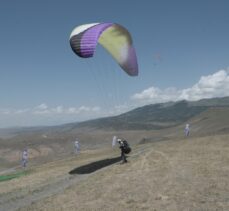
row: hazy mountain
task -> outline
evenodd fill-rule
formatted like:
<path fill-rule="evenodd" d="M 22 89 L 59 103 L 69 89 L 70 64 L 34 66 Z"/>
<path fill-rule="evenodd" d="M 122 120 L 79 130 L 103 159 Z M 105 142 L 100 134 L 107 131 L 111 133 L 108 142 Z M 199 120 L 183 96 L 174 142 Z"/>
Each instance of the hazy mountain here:
<path fill-rule="evenodd" d="M 16 135 L 33 134 L 68 133 L 72 132 L 79 129 L 82 131 L 84 127 L 85 129 L 114 130 L 155 130 L 172 127 L 181 124 L 194 117 L 211 108 L 224 108 L 229 107 L 229 97 L 220 98 L 204 99 L 197 101 L 187 101 L 171 102 L 155 104 L 148 105 L 141 107 L 135 109 L 117 116 L 115 116 L 90 120 L 78 123 L 71 123 L 57 126 L 41 127 L 30 127 L 18 128 L 0 129 L 0 137 L 11 137 Z"/>
<path fill-rule="evenodd" d="M 170 127 L 178 125 L 199 114 L 211 108 L 220 107 L 229 107 L 229 97 L 225 97 L 223 98 L 204 99 L 197 101 L 186 101 L 172 102 L 156 104 L 148 105 L 141 107 L 135 109 L 123 114 L 117 116 L 104 118 L 82 122 L 76 125 L 76 127 L 87 127 L 99 129 L 127 130 L 143 130 L 161 129 Z"/>

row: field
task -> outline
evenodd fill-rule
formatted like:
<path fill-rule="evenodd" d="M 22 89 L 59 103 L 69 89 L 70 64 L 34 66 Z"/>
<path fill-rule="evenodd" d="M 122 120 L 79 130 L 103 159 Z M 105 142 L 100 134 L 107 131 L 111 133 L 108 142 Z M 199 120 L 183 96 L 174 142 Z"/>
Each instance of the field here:
<path fill-rule="evenodd" d="M 79 155 L 71 156 L 37 166 L 30 166 L 28 174 L 8 181 L 0 182 L 0 211 L 19 210 L 21 211 L 30 210 L 130 210 L 195 211 L 204 211 L 229 210 L 229 182 L 228 178 L 229 172 L 229 135 L 215 135 L 204 137 L 190 137 L 186 139 L 174 139 L 157 142 L 133 145 L 133 150 L 128 158 L 129 163 L 121 165 L 117 159 L 120 153 L 118 148 L 114 149 L 106 148 L 103 149 L 85 150 Z M 99 161 L 96 166 L 90 165 L 91 173 L 85 174 L 79 174 L 75 173 L 77 167 L 83 166 L 94 162 Z M 112 160 L 113 157 L 114 162 L 110 165 L 107 159 Z M 98 167 L 104 167 L 99 169 L 95 171 Z"/>

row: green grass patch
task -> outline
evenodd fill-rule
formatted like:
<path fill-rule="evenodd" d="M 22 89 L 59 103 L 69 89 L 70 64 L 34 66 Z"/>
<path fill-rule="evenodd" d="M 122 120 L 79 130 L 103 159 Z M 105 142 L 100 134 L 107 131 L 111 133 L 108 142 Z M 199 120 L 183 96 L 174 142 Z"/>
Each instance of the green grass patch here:
<path fill-rule="evenodd" d="M 27 175 L 29 172 L 27 171 L 22 171 L 24 172 L 19 172 L 11 174 L 4 175 L 0 175 L 0 182 L 6 181 L 9 180 L 23 176 Z"/>

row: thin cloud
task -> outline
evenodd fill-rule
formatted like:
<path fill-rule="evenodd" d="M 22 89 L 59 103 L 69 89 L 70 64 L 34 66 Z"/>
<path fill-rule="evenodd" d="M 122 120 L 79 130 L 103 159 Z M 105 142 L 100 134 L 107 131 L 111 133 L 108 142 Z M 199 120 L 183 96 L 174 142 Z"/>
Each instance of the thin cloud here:
<path fill-rule="evenodd" d="M 48 106 L 44 103 L 43 103 L 39 105 L 34 108 L 36 110 L 44 110 L 48 109 Z"/>
<path fill-rule="evenodd" d="M 52 113 L 59 114 L 65 113 L 64 107 L 62 106 L 57 106 L 57 107 L 50 109 L 51 114 Z"/>
<path fill-rule="evenodd" d="M 8 115 L 12 113 L 11 112 L 9 109 L 0 109 L 0 114 Z"/>
<path fill-rule="evenodd" d="M 30 110 L 28 109 L 18 109 L 20 110 L 15 110 L 14 113 L 17 114 L 23 114 L 28 112 Z"/>
<path fill-rule="evenodd" d="M 73 107 L 64 108 L 66 107 L 60 105 L 55 107 L 48 107 L 48 105 L 44 103 L 43 103 L 39 105 L 34 107 L 35 108 L 17 109 L 0 109 L 0 114 L 4 115 L 19 114 L 23 114 L 42 115 L 59 115 L 63 114 L 65 115 L 72 114 L 91 113 L 97 113 L 101 111 L 101 108 L 97 106 L 91 107 L 87 106 Z"/>
<path fill-rule="evenodd" d="M 66 115 L 71 114 L 91 113 L 100 111 L 100 108 L 98 107 L 81 106 L 79 107 L 69 107 L 67 108 L 63 106 L 60 105 L 53 108 L 49 108 L 48 106 L 44 106 L 40 107 L 43 109 L 37 109 L 38 107 L 35 108 L 33 113 L 38 114 L 56 114 L 54 115 L 62 114 Z M 47 104 L 42 104 L 45 105 Z"/>

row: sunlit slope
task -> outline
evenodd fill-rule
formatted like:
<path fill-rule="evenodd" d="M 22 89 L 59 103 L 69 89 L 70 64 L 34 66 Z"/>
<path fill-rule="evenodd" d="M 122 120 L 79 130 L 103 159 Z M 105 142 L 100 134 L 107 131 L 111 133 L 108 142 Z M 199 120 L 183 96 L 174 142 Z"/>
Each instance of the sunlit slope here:
<path fill-rule="evenodd" d="M 31 169 L 31 173 L 23 177 L 0 184 L 0 198 L 2 202 L 0 206 L 1 210 L 13 210 L 9 208 L 18 209 L 22 211 L 27 210 L 117 210 L 167 210 L 172 211 L 195 210 L 206 210 L 211 211 L 229 209 L 228 197 L 229 187 L 228 175 L 229 149 L 228 135 L 215 135 L 217 136 L 195 137 L 187 139 L 172 140 L 134 146 L 133 150 L 128 159 L 129 163 L 122 165 L 116 163 L 101 169 L 91 174 L 85 175 L 69 175 L 68 172 L 77 167 L 88 164 L 92 162 L 119 155 L 119 150 L 105 150 L 86 152 L 79 157 L 64 159 L 43 165 L 35 169 Z"/>
<path fill-rule="evenodd" d="M 229 108 L 227 107 L 213 107 L 206 110 L 200 114 L 188 120 L 186 123 L 189 123 L 190 125 L 191 136 L 196 136 L 194 137 L 200 136 L 204 136 L 229 133 Z M 175 137 L 176 136 L 183 136 L 184 126 L 185 125 L 180 125 L 178 126 L 170 129 L 167 131 L 171 131 L 170 135 Z"/>

